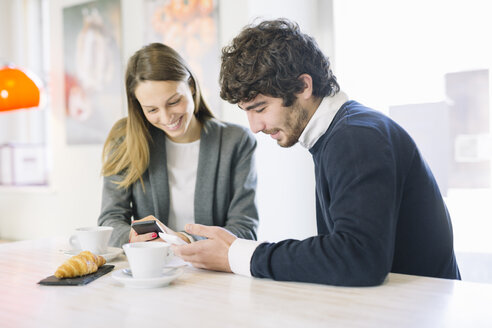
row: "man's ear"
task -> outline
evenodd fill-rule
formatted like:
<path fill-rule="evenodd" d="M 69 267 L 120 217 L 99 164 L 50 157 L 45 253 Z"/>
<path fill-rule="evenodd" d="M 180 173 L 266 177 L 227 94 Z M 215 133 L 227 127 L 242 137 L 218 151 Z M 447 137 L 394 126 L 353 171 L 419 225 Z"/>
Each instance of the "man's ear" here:
<path fill-rule="evenodd" d="M 306 100 L 310 99 L 312 95 L 313 91 L 313 84 L 312 77 L 308 74 L 304 73 L 299 76 L 298 79 L 302 81 L 304 85 L 304 87 L 302 91 L 297 94 L 298 98 L 300 98 Z"/>

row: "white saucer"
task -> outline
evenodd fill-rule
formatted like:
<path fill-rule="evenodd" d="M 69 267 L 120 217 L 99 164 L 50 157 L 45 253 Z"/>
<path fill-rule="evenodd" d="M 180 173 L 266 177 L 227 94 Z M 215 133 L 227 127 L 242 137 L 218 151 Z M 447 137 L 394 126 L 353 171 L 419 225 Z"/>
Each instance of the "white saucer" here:
<path fill-rule="evenodd" d="M 171 282 L 180 276 L 184 271 L 180 268 L 165 268 L 161 277 L 153 278 L 134 278 L 129 274 L 124 272 L 125 269 L 121 269 L 113 272 L 112 277 L 116 280 L 122 283 L 127 287 L 134 288 L 153 288 L 167 286 Z"/>
<path fill-rule="evenodd" d="M 108 247 L 106 253 L 102 254 L 97 254 L 105 258 L 107 262 L 108 262 L 114 259 L 124 252 L 122 248 L 114 247 Z M 72 250 L 64 250 L 63 252 L 66 256 L 70 256 L 70 257 L 78 254 L 82 251 L 80 250 L 70 249 Z"/>

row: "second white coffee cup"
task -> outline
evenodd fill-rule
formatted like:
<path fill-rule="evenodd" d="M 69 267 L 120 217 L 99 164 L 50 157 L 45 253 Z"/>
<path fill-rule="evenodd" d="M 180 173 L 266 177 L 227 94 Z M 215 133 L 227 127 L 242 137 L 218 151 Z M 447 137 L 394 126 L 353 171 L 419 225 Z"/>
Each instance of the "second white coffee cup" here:
<path fill-rule="evenodd" d="M 171 254 L 170 244 L 159 242 L 137 242 L 135 243 L 130 243 L 123 245 L 123 249 L 126 255 L 134 278 L 156 278 L 162 276 L 164 267 L 168 261 Z"/>
<path fill-rule="evenodd" d="M 87 250 L 93 253 L 98 255 L 103 254 L 107 251 L 108 244 L 114 227 L 100 226 L 95 227 L 87 227 L 77 228 L 74 235 L 71 236 L 69 241 L 72 247 L 79 250 Z"/>

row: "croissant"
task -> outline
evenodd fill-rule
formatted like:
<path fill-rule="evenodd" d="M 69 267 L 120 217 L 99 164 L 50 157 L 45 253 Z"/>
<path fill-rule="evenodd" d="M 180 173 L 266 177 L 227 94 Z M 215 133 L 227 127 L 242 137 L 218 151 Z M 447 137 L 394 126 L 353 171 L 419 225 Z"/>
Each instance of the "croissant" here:
<path fill-rule="evenodd" d="M 105 258 L 94 254 L 89 251 L 83 251 L 77 255 L 73 256 L 62 264 L 63 265 L 59 266 L 54 274 L 58 278 L 68 278 L 81 276 L 96 272 L 100 266 L 104 265 L 106 262 Z"/>

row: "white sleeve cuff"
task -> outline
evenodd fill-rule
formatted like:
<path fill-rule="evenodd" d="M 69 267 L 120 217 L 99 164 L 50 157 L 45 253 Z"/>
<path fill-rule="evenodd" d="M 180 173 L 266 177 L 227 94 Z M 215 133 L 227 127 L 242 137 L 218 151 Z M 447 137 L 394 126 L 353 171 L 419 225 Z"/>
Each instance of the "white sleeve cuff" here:
<path fill-rule="evenodd" d="M 228 258 L 230 267 L 233 273 L 251 277 L 250 266 L 251 259 L 254 252 L 257 246 L 261 244 L 262 242 L 237 238 L 231 245 L 228 252 Z"/>

